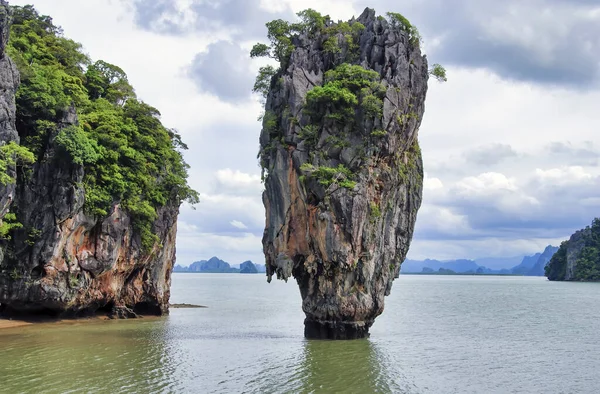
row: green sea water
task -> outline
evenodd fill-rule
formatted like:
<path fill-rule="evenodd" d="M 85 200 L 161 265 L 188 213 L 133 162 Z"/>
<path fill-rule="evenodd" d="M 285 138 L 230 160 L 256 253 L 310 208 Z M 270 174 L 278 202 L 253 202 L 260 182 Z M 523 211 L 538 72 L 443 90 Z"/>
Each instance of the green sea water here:
<path fill-rule="evenodd" d="M 600 284 L 547 282 L 544 278 L 509 277 L 402 276 L 395 282 L 392 294 L 386 301 L 386 310 L 371 329 L 371 339 L 355 341 L 308 341 L 303 338 L 303 317 L 299 292 L 295 283 L 274 282 L 267 284 L 263 275 L 219 274 L 174 274 L 171 302 L 207 305 L 202 309 L 173 309 L 168 317 L 121 321 L 93 321 L 46 324 L 0 330 L 0 393 L 375 393 L 598 393 L 600 388 L 598 369 L 600 362 Z"/>

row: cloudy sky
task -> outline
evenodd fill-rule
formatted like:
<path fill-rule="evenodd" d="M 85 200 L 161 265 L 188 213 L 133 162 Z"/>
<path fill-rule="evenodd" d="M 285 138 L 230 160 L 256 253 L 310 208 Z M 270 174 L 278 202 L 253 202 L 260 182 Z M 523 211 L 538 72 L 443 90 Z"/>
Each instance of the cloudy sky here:
<path fill-rule="evenodd" d="M 21 5 L 33 2 L 40 12 L 51 15 L 68 37 L 80 42 L 93 59 L 102 59 L 123 67 L 140 98 L 160 109 L 165 126 L 177 128 L 190 148 L 185 157 L 191 166 L 191 184 L 201 193 L 202 201 L 194 210 L 183 206 L 179 222 L 177 262 L 183 265 L 216 255 L 236 265 L 247 259 L 264 263 L 261 246 L 264 215 L 261 199 L 260 171 L 257 162 L 260 104 L 250 93 L 259 62 L 249 60 L 248 51 L 256 41 L 266 41 L 265 22 L 278 18 L 292 18 L 299 9 L 314 8 L 336 20 L 358 16 L 367 5 L 383 14 L 388 11 L 401 12 L 421 29 L 429 62 L 446 65 L 450 81 L 442 85 L 431 80 L 420 137 L 426 173 L 423 203 L 409 257 L 446 259 L 533 254 L 550 243 L 556 244 L 600 214 L 600 140 L 598 136 L 600 92 L 600 6 L 597 0 L 454 0 L 118 0 L 35 0 L 10 2 Z"/>

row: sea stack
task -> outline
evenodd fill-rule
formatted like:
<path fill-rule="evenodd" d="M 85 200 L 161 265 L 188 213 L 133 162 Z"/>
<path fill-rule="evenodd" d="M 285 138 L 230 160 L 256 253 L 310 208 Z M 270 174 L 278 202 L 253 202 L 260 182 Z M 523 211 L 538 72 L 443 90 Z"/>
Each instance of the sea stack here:
<path fill-rule="evenodd" d="M 367 8 L 358 19 L 335 23 L 311 10 L 300 13 L 302 23 L 285 26 L 281 20 L 267 24 L 272 47 L 256 45 L 252 53 L 257 56 L 266 54 L 279 60 L 280 66 L 261 88 L 260 74 L 255 89 L 264 93 L 266 97 L 259 156 L 264 173 L 265 190 L 262 197 L 266 210 L 266 226 L 262 242 L 267 265 L 267 276 L 285 280 L 293 276 L 298 283 L 306 316 L 304 333 L 307 338 L 334 339 L 365 338 L 375 318 L 383 312 L 385 296 L 390 294 L 393 280 L 398 277 L 401 265 L 407 254 L 422 196 L 423 166 L 417 137 L 423 114 L 429 73 L 426 57 L 420 52 L 420 38 L 415 28 L 398 13 L 382 17 Z M 261 72 L 268 75 L 269 69 L 263 68 Z"/>

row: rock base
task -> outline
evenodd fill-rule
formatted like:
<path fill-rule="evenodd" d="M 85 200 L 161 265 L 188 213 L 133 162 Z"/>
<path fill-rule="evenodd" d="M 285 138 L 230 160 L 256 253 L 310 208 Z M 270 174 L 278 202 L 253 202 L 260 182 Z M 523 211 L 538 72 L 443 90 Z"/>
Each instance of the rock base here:
<path fill-rule="evenodd" d="M 127 319 L 131 318 L 133 319 L 141 317 L 133 310 L 125 306 L 114 306 L 108 315 L 109 319 Z"/>
<path fill-rule="evenodd" d="M 317 321 L 307 318 L 304 321 L 305 327 L 304 334 L 307 339 L 347 340 L 367 338 L 369 337 L 369 329 L 373 322 L 360 322 L 338 321 Z"/>

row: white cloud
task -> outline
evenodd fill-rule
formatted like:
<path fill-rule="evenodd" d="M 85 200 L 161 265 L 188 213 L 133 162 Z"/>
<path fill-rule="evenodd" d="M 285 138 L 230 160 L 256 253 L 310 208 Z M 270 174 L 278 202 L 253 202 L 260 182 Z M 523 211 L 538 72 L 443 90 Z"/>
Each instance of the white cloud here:
<path fill-rule="evenodd" d="M 593 182 L 595 177 L 590 173 L 586 172 L 584 168 L 580 166 L 572 166 L 574 167 L 560 168 L 555 168 L 547 170 L 536 169 L 535 174 L 539 181 L 546 185 L 561 186 L 576 184 Z"/>
<path fill-rule="evenodd" d="M 424 204 L 419 211 L 416 229 L 417 234 L 422 233 L 428 234 L 428 237 L 453 237 L 459 234 L 471 234 L 472 230 L 469 224 L 467 216 L 455 213 L 450 208 L 434 205 Z"/>
<path fill-rule="evenodd" d="M 438 191 L 444 188 L 443 182 L 440 179 L 431 177 L 426 173 L 425 173 L 423 185 L 423 187 L 426 192 L 431 191 Z"/>
<path fill-rule="evenodd" d="M 245 230 L 249 228 L 243 223 L 243 222 L 235 220 L 233 220 L 229 223 L 235 228 Z"/>
<path fill-rule="evenodd" d="M 468 177 L 457 183 L 455 189 L 460 195 L 471 197 L 475 196 L 488 195 L 492 194 L 498 191 L 516 191 L 517 189 L 513 179 L 509 179 L 505 175 L 500 173 L 488 172 L 479 175 L 475 177 Z"/>
<path fill-rule="evenodd" d="M 260 175 L 245 173 L 238 170 L 232 170 L 228 168 L 227 169 L 217 170 L 216 175 L 217 188 L 220 190 L 226 190 L 236 192 L 236 194 L 249 193 L 259 196 L 263 188 Z"/>

